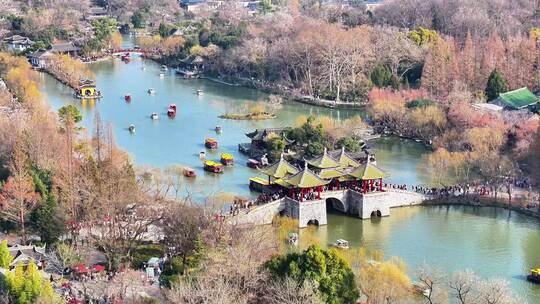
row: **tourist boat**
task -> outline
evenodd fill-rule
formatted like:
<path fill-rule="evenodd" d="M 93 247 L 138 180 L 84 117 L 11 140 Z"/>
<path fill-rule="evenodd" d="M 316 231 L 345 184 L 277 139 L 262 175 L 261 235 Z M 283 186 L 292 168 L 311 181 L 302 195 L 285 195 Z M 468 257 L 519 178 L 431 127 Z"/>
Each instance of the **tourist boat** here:
<path fill-rule="evenodd" d="M 249 188 L 251 191 L 262 192 L 263 192 L 265 188 L 268 188 L 269 184 L 267 179 L 264 179 L 260 177 L 251 177 L 249 181 Z"/>
<path fill-rule="evenodd" d="M 167 111 L 167 116 L 170 118 L 174 118 L 176 114 L 176 111 L 173 109 L 169 108 Z"/>
<path fill-rule="evenodd" d="M 216 139 L 212 138 L 207 138 L 205 141 L 205 147 L 209 149 L 217 149 L 218 147 L 218 141 Z"/>
<path fill-rule="evenodd" d="M 200 151 L 199 155 L 199 159 L 205 159 L 206 157 L 206 152 L 204 151 Z"/>
<path fill-rule="evenodd" d="M 130 102 L 132 98 L 131 94 L 125 94 L 124 98 L 126 102 Z"/>
<path fill-rule="evenodd" d="M 248 159 L 247 164 L 248 167 L 255 169 L 259 169 L 261 165 L 260 162 L 254 159 Z"/>
<path fill-rule="evenodd" d="M 222 127 L 218 125 L 218 126 L 215 127 L 215 132 L 220 133 L 222 132 Z"/>
<path fill-rule="evenodd" d="M 197 89 L 199 90 L 196 90 L 197 95 L 199 95 L 199 96 L 203 95 L 203 90 L 201 89 Z"/>
<path fill-rule="evenodd" d="M 172 103 L 174 104 L 169 104 L 168 108 L 173 110 L 176 111 L 177 109 L 177 108 L 176 104 Z"/>
<path fill-rule="evenodd" d="M 288 237 L 288 244 L 295 246 L 299 246 L 298 245 L 299 238 L 298 233 L 293 232 L 289 232 Z"/>
<path fill-rule="evenodd" d="M 335 247 L 341 249 L 349 249 L 349 242 L 343 239 L 338 239 L 335 244 L 332 245 Z"/>
<path fill-rule="evenodd" d="M 135 126 L 134 124 L 130 124 L 128 127 L 128 129 L 130 132 L 131 133 L 135 133 Z"/>
<path fill-rule="evenodd" d="M 535 283 L 540 284 L 540 268 L 536 268 L 538 269 L 533 269 L 529 275 L 527 275 L 527 280 L 532 282 Z"/>
<path fill-rule="evenodd" d="M 159 117 L 158 114 L 154 112 L 154 113 L 151 114 L 150 117 L 152 120 L 156 120 L 160 118 Z"/>
<path fill-rule="evenodd" d="M 159 70 L 164 71 L 168 71 L 168 69 L 166 65 L 161 65 L 161 69 Z"/>
<path fill-rule="evenodd" d="M 223 165 L 220 163 L 210 160 L 204 162 L 204 170 L 209 172 L 216 173 L 223 173 Z"/>
<path fill-rule="evenodd" d="M 153 88 L 149 88 L 147 92 L 149 93 L 147 94 L 152 94 L 150 95 L 155 94 L 155 89 Z"/>
<path fill-rule="evenodd" d="M 196 173 L 195 170 L 189 167 L 187 167 L 183 169 L 183 175 L 186 177 L 196 177 Z"/>
<path fill-rule="evenodd" d="M 221 162 L 223 165 L 230 166 L 234 165 L 234 158 L 232 154 L 228 153 L 222 153 L 221 156 Z"/>

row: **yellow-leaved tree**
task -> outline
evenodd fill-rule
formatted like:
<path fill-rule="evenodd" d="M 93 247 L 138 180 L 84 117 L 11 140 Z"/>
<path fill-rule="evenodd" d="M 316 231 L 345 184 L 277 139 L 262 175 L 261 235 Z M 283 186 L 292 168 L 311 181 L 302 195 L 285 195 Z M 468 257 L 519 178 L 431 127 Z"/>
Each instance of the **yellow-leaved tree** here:
<path fill-rule="evenodd" d="M 4 287 L 9 294 L 10 298 L 14 303 L 25 304 L 37 303 L 48 304 L 64 303 L 61 299 L 54 291 L 49 281 L 42 276 L 35 263 L 31 261 L 24 270 L 23 265 L 19 262 L 13 272 L 8 272 L 6 275 L 5 283 Z"/>
<path fill-rule="evenodd" d="M 384 262 L 382 251 L 376 251 L 372 253 L 371 259 L 364 258 L 360 260 L 360 269 L 358 273 L 358 277 L 357 284 L 362 293 L 367 299 L 367 303 L 371 304 L 382 303 L 389 303 L 406 302 L 412 295 L 412 285 L 410 280 L 406 273 L 407 267 L 405 263 L 398 258 L 392 258 Z"/>

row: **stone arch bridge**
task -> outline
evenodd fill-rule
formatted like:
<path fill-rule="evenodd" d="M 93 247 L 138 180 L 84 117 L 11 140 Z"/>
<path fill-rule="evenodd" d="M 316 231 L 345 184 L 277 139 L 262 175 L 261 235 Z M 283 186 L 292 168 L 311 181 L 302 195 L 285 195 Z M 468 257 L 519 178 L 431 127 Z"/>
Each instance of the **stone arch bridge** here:
<path fill-rule="evenodd" d="M 300 228 L 307 227 L 308 223 L 314 223 L 320 225 L 327 225 L 327 205 L 336 210 L 343 213 L 355 216 L 362 219 L 367 219 L 373 216 L 390 216 L 390 208 L 417 205 L 430 198 L 428 196 L 418 193 L 409 191 L 393 189 L 386 189 L 382 192 L 373 192 L 364 194 L 348 189 L 344 190 L 321 192 L 321 198 L 316 200 L 299 202 L 287 197 L 253 208 L 248 212 L 242 212 L 238 215 L 228 219 L 233 223 L 242 224 L 242 223 L 265 224 L 270 224 L 275 215 L 289 216 L 293 218 L 298 219 Z"/>

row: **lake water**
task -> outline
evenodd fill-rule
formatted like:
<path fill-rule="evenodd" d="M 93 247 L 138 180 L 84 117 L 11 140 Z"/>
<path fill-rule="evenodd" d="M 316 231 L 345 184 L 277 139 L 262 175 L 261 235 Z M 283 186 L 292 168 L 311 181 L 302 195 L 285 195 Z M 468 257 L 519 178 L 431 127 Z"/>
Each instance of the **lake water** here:
<path fill-rule="evenodd" d="M 425 206 L 421 207 L 408 207 L 391 209 L 391 215 L 382 219 L 360 220 L 356 218 L 333 213 L 328 215 L 328 225 L 316 228 L 315 235 L 324 246 L 342 238 L 348 240 L 352 247 L 364 246 L 370 250 L 379 249 L 385 251 L 385 257 L 400 256 L 407 264 L 412 275 L 414 269 L 424 263 L 438 266 L 450 273 L 457 270 L 470 269 L 484 278 L 498 277 L 508 280 L 515 292 L 531 304 L 540 302 L 540 286 L 527 282 L 525 276 L 530 270 L 540 265 L 540 222 L 536 219 L 498 208 L 454 206 Z"/>
<path fill-rule="evenodd" d="M 118 145 L 129 152 L 137 165 L 148 165 L 162 168 L 175 164 L 187 165 L 196 169 L 198 176 L 194 181 L 185 181 L 185 187 L 195 197 L 201 198 L 207 195 L 225 192 L 250 196 L 247 180 L 258 172 L 244 166 L 248 158 L 238 152 L 237 144 L 249 140 L 244 134 L 258 128 L 291 126 L 299 115 L 327 115 L 339 120 L 362 114 L 358 111 L 327 109 L 295 103 L 284 104 L 274 120 L 258 121 L 219 120 L 218 115 L 227 112 L 245 112 L 248 103 L 266 98 L 265 94 L 249 89 L 225 85 L 203 80 L 186 80 L 169 72 L 161 79 L 158 64 L 135 57 L 128 65 L 117 59 L 88 64 L 96 76 L 98 88 L 105 97 L 98 101 L 72 99 L 72 91 L 45 74 L 41 74 L 41 89 L 54 110 L 66 104 L 75 104 L 83 114 L 82 126 L 91 134 L 95 112 L 99 111 L 103 121 L 112 125 Z M 349 240 L 353 246 L 363 245 L 370 249 L 383 249 L 387 256 L 401 256 L 412 268 L 424 261 L 439 265 L 448 271 L 469 268 L 484 276 L 500 276 L 510 281 L 513 288 L 532 303 L 540 303 L 540 288 L 525 281 L 523 277 L 531 267 L 540 267 L 540 230 L 539 221 L 502 210 L 486 208 L 434 207 L 392 208 L 391 216 L 375 222 L 331 214 L 327 226 L 319 227 L 316 234 L 324 244 L 343 238 Z M 402 184 L 429 184 L 429 174 L 421 170 L 422 156 L 429 152 L 422 145 L 412 141 L 395 138 L 382 138 L 369 144 L 377 155 L 378 165 L 391 174 L 390 181 Z M 233 153 L 237 165 L 225 169 L 225 174 L 217 175 L 204 172 L 198 156 L 206 137 L 216 137 L 219 141 L 219 151 L 208 153 L 208 158 L 217 160 L 222 152 Z M 167 119 L 166 110 L 169 103 L 176 103 L 178 111 L 175 120 Z M 130 134 L 126 128 L 132 123 L 136 125 L 136 134 Z M 159 112 L 160 120 L 152 121 L 149 117 L 152 112 Z M 126 103 L 122 97 L 127 93 L 132 94 L 132 103 Z M 223 133 L 218 135 L 214 132 L 215 125 L 223 126 Z M 146 91 L 151 87 L 156 89 L 156 95 L 148 95 Z M 195 95 L 196 89 L 204 89 L 204 96 Z"/>

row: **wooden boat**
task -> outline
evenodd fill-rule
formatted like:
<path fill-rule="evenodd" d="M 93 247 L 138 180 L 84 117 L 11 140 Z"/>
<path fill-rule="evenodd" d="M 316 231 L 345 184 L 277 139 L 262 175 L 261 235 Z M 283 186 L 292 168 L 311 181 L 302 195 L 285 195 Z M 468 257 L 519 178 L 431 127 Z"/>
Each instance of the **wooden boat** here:
<path fill-rule="evenodd" d="M 167 116 L 170 118 L 174 118 L 176 114 L 176 111 L 173 109 L 169 108 L 167 111 Z"/>
<path fill-rule="evenodd" d="M 218 126 L 215 127 L 215 132 L 220 133 L 222 132 L 222 127 L 218 125 Z"/>
<path fill-rule="evenodd" d="M 130 124 L 128 127 L 128 129 L 130 132 L 131 133 L 135 133 L 135 126 L 134 124 Z"/>
<path fill-rule="evenodd" d="M 203 90 L 202 89 L 198 89 L 196 92 L 198 96 L 199 94 L 199 96 L 203 95 Z"/>
<path fill-rule="evenodd" d="M 132 94 L 126 94 L 124 97 L 124 98 L 126 102 L 130 102 L 132 98 L 131 95 Z"/>
<path fill-rule="evenodd" d="M 149 92 L 147 93 L 152 95 L 155 94 L 155 89 L 153 88 L 149 88 L 147 92 Z"/>
<path fill-rule="evenodd" d="M 536 268 L 538 269 L 533 269 L 529 275 L 527 275 L 527 280 L 537 284 L 540 284 L 540 268 Z"/>
<path fill-rule="evenodd" d="M 150 117 L 152 120 L 156 120 L 160 118 L 159 117 L 158 114 L 154 112 L 154 113 L 151 114 Z"/>
<path fill-rule="evenodd" d="M 195 170 L 189 167 L 187 167 L 183 169 L 183 175 L 186 177 L 196 177 L 196 173 Z"/>
<path fill-rule="evenodd" d="M 209 149 L 217 149 L 218 147 L 218 141 L 216 139 L 212 138 L 207 138 L 205 141 L 205 147 Z"/>
<path fill-rule="evenodd" d="M 223 165 L 230 166 L 234 165 L 234 158 L 232 154 L 228 153 L 222 153 L 221 156 L 221 162 Z"/>
<path fill-rule="evenodd" d="M 173 110 L 176 111 L 177 109 L 177 108 L 176 104 L 172 103 L 174 104 L 169 104 L 168 108 Z"/>
<path fill-rule="evenodd" d="M 333 248 L 334 247 L 341 249 L 349 249 L 349 242 L 343 239 L 339 239 L 333 244 Z"/>
<path fill-rule="evenodd" d="M 209 160 L 204 162 L 204 170 L 209 172 L 216 173 L 223 173 L 223 165 L 219 163 L 214 161 Z"/>
<path fill-rule="evenodd" d="M 254 159 L 249 159 L 247 162 L 247 166 L 254 169 L 259 169 L 261 165 L 260 162 Z"/>

